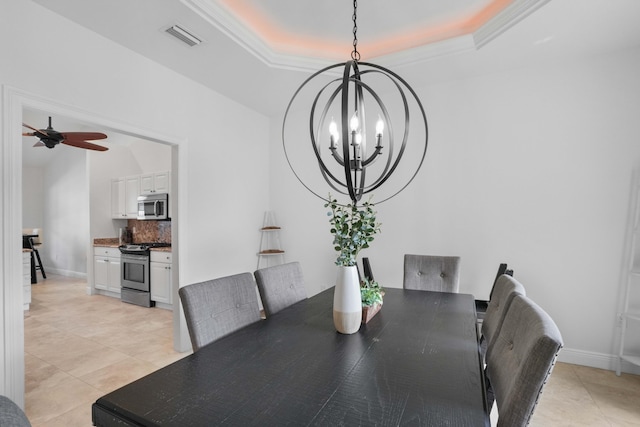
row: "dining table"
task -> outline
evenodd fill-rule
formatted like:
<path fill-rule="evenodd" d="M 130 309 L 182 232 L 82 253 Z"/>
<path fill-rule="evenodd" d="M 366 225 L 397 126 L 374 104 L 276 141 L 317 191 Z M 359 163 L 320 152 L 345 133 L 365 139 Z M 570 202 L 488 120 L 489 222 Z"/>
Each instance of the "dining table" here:
<path fill-rule="evenodd" d="M 335 331 L 332 318 L 333 288 L 329 288 L 275 314 L 232 333 L 171 364 L 99 398 L 92 406 L 92 421 L 95 426 L 212 426 L 217 425 L 392 426 L 405 425 L 438 426 L 489 426 L 483 371 L 478 348 L 474 296 L 467 294 L 385 288 L 383 308 L 354 334 L 344 335 Z"/>

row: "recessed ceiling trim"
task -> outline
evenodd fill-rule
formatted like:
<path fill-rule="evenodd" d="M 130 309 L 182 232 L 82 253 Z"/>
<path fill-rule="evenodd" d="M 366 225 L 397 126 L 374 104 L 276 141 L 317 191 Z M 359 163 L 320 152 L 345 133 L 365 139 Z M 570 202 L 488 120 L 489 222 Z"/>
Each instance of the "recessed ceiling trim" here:
<path fill-rule="evenodd" d="M 431 60 L 438 57 L 461 53 L 479 48 L 490 42 L 508 29 L 551 0 L 513 0 L 510 4 L 485 24 L 472 33 L 405 50 L 376 57 L 377 61 L 391 65 L 407 65 Z M 218 2 L 210 0 L 179 0 L 185 5 L 258 59 L 266 65 L 272 68 L 285 69 L 301 71 L 313 71 L 339 61 L 279 52 L 275 51 L 253 31 L 245 26 L 237 17 Z M 363 58 L 364 62 L 371 58 Z"/>
<path fill-rule="evenodd" d="M 213 2 L 202 0 L 179 0 L 185 5 L 246 50 L 268 65 L 271 51 L 265 43 L 251 31 L 240 23 L 224 8 Z"/>
<path fill-rule="evenodd" d="M 479 48 L 490 42 L 516 24 L 550 1 L 551 0 L 516 0 L 508 7 L 499 13 L 483 26 L 474 32 L 473 36 L 477 47 Z"/>
<path fill-rule="evenodd" d="M 387 66 L 394 66 L 394 67 L 415 65 L 438 58 L 477 50 L 474 41 L 473 36 L 469 34 L 465 36 L 461 36 L 451 39 L 444 40 L 415 48 L 409 49 L 375 58 L 377 63 Z"/>
<path fill-rule="evenodd" d="M 269 67 L 297 71 L 314 71 L 332 64 L 336 62 L 313 57 L 309 57 L 279 53 L 273 50 L 268 46 L 253 32 L 237 21 L 235 17 L 224 8 L 213 2 L 205 0 L 179 0 L 185 5 L 258 59 Z"/>

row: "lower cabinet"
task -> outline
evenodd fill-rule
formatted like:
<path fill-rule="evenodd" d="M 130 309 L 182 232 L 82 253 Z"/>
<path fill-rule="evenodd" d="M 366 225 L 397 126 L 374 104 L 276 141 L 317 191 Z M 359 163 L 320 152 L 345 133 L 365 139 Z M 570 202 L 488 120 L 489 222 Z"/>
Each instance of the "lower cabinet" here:
<path fill-rule="evenodd" d="M 121 293 L 120 266 L 120 252 L 118 248 L 106 247 L 94 247 L 94 287 L 97 289 L 104 290 L 119 294 Z"/>
<path fill-rule="evenodd" d="M 173 304 L 172 291 L 172 273 L 171 269 L 172 259 L 172 253 L 163 251 L 151 251 L 150 262 L 151 300 L 157 303 L 161 303 L 169 305 Z"/>

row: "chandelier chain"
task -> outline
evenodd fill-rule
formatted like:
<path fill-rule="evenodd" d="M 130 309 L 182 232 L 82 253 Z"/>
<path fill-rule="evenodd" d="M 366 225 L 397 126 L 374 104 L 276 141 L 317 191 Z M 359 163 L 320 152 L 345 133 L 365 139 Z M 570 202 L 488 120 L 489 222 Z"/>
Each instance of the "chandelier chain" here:
<path fill-rule="evenodd" d="M 357 0 L 353 0 L 353 9 L 354 9 L 352 17 L 353 25 L 353 37 L 354 35 L 353 44 L 353 50 L 351 54 L 351 58 L 355 61 L 359 61 L 360 59 L 360 54 L 357 49 L 357 45 L 358 41 L 357 36 Z"/>

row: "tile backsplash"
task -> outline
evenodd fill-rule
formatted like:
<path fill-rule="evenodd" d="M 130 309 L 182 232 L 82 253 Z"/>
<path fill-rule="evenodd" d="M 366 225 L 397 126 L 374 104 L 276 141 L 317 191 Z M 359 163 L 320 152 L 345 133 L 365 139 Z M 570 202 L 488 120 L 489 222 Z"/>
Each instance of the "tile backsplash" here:
<path fill-rule="evenodd" d="M 171 221 L 160 221 L 146 220 L 142 221 L 134 219 L 129 219 L 127 226 L 132 233 L 132 243 L 145 243 L 154 242 L 171 243 Z"/>

